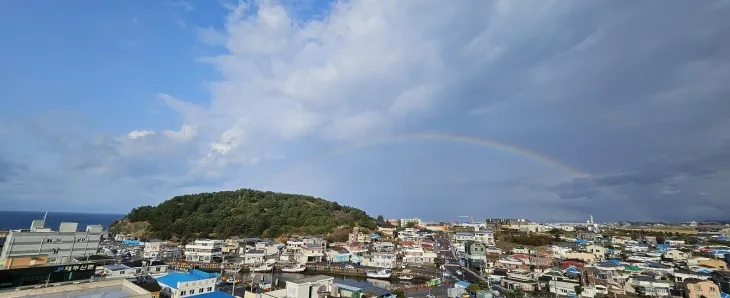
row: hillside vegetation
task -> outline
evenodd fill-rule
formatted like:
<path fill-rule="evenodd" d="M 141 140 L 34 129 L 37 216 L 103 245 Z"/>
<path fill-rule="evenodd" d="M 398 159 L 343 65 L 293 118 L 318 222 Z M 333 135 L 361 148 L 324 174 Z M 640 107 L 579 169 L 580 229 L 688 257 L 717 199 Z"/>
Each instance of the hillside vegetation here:
<path fill-rule="evenodd" d="M 276 237 L 284 235 L 298 235 L 327 234 L 339 227 L 351 227 L 356 225 L 372 229 L 376 228 L 375 220 L 361 210 L 310 196 L 259 191 L 248 189 L 177 196 L 156 206 L 142 206 L 134 209 L 122 220 L 112 225 L 111 231 L 133 235 L 144 238 L 175 239 L 190 239 L 196 237 L 224 238 L 229 236 L 250 237 Z"/>

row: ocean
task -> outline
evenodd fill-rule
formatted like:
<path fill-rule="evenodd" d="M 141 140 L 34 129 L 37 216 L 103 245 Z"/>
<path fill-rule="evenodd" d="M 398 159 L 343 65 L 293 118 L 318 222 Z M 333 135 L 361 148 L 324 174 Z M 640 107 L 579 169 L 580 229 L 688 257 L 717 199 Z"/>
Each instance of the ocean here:
<path fill-rule="evenodd" d="M 101 225 L 108 228 L 111 223 L 124 217 L 124 214 L 79 213 L 57 212 L 48 212 L 46 219 L 45 227 L 55 230 L 59 228 L 61 222 L 74 222 L 78 223 L 78 230 L 84 230 L 89 225 Z M 39 219 L 43 219 L 45 212 L 23 211 L 0 211 L 0 230 L 21 229 L 29 229 L 32 221 Z"/>

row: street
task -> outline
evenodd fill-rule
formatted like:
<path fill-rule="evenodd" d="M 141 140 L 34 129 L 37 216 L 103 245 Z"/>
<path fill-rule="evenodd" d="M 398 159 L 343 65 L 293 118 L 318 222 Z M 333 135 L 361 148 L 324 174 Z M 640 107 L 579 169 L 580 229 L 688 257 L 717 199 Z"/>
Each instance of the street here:
<path fill-rule="evenodd" d="M 446 262 L 444 266 L 450 277 L 445 277 L 443 281 L 454 281 L 454 282 L 463 280 L 471 283 L 480 281 L 481 279 L 476 275 L 462 267 L 460 263 L 453 250 L 449 249 L 450 245 L 450 241 L 448 239 L 440 237 L 437 240 L 439 244 L 439 254 Z M 459 271 L 463 274 L 460 275 L 455 272 Z"/>

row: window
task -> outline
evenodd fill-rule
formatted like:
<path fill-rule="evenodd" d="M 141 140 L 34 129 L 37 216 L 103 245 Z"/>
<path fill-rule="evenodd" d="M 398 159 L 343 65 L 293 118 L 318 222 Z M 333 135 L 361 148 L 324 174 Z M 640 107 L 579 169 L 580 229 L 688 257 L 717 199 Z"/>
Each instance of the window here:
<path fill-rule="evenodd" d="M 701 291 L 701 286 L 700 285 L 696 285 L 694 286 L 695 290 L 700 291 Z"/>
<path fill-rule="evenodd" d="M 45 239 L 45 243 L 52 243 L 52 239 Z"/>
<path fill-rule="evenodd" d="M 204 288 L 200 288 L 198 292 L 199 293 L 204 293 Z"/>
<path fill-rule="evenodd" d="M 208 287 L 207 290 L 209 292 L 213 291 L 212 290 L 212 287 Z"/>
<path fill-rule="evenodd" d="M 716 288 L 713 286 L 712 286 L 709 288 L 710 292 L 716 292 Z"/>
<path fill-rule="evenodd" d="M 125 271 L 120 271 L 120 274 L 123 275 L 125 274 Z"/>
<path fill-rule="evenodd" d="M 181 291 L 181 296 L 185 296 L 186 295 L 186 291 Z"/>

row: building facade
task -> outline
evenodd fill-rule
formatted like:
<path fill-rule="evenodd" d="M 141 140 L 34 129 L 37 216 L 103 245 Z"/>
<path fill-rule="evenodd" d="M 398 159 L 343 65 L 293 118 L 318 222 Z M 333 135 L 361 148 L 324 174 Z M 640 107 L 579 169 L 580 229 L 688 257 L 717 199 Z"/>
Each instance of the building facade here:
<path fill-rule="evenodd" d="M 88 225 L 85 231 L 77 231 L 78 223 L 63 223 L 57 232 L 43 227 L 44 221 L 38 220 L 33 222 L 31 229 L 27 230 L 15 230 L 9 231 L 0 256 L 0 266 L 5 269 L 18 268 L 37 265 L 50 264 L 64 264 L 76 259 L 81 260 L 97 253 L 103 229 L 100 225 Z"/>
<path fill-rule="evenodd" d="M 208 263 L 212 262 L 217 259 L 222 259 L 222 248 L 226 243 L 222 240 L 209 240 L 197 240 L 193 243 L 185 246 L 185 260 L 191 262 L 195 262 Z"/>

